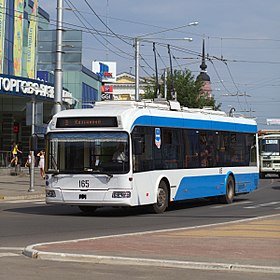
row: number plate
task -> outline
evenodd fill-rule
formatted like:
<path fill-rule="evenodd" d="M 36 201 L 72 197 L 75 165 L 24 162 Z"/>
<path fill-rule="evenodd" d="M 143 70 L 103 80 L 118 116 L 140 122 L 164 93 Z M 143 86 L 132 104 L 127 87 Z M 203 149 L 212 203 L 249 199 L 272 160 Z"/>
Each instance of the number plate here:
<path fill-rule="evenodd" d="M 90 181 L 88 180 L 79 180 L 78 183 L 78 187 L 82 189 L 85 189 L 90 188 Z"/>

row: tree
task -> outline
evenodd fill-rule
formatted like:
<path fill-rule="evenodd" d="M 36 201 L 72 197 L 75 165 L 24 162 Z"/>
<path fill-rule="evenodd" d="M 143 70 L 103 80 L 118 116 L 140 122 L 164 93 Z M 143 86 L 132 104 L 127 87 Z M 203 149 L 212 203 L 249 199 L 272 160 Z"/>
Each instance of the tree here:
<path fill-rule="evenodd" d="M 216 104 L 214 97 L 209 97 L 204 94 L 202 90 L 203 82 L 195 79 L 190 70 L 185 69 L 181 71 L 177 70 L 174 71 L 173 76 L 174 89 L 177 95 L 177 99 L 181 106 L 192 108 L 202 108 L 206 106 L 214 109 L 219 111 L 221 104 Z M 151 99 L 156 98 L 156 92 L 155 77 L 151 84 L 145 88 L 145 98 Z M 170 72 L 168 72 L 167 77 L 167 98 L 168 100 L 172 99 L 171 95 L 172 87 L 172 77 Z M 162 82 L 161 82 L 160 87 L 160 92 L 163 97 L 164 87 Z M 163 81 L 164 79 L 162 76 L 161 81 Z"/>

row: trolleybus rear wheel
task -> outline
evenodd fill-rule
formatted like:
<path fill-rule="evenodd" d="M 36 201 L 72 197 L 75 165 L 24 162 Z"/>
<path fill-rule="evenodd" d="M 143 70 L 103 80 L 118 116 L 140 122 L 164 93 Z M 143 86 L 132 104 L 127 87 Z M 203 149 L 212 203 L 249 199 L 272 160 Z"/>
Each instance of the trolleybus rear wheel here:
<path fill-rule="evenodd" d="M 221 201 L 224 203 L 225 203 L 229 204 L 233 202 L 234 197 L 235 193 L 235 184 L 234 180 L 232 176 L 229 176 L 226 183 L 226 194 L 222 197 Z"/>
<path fill-rule="evenodd" d="M 158 188 L 157 193 L 157 201 L 156 203 L 152 205 L 152 211 L 157 214 L 163 213 L 166 209 L 168 206 L 168 197 L 169 199 L 167 183 L 165 181 L 161 181 Z"/>

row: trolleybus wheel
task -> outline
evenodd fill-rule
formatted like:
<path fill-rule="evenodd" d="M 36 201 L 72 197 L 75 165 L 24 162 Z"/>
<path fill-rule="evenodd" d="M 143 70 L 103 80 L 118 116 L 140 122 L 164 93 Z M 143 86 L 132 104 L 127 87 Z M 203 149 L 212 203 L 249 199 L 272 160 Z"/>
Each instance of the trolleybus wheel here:
<path fill-rule="evenodd" d="M 168 189 L 167 185 L 165 181 L 161 181 L 158 188 L 157 193 L 157 201 L 156 203 L 152 205 L 152 211 L 157 214 L 163 213 L 166 209 L 168 206 L 168 200 L 169 196 L 168 193 Z"/>
<path fill-rule="evenodd" d="M 223 196 L 221 201 L 224 203 L 225 203 L 229 204 L 233 202 L 234 197 L 235 193 L 235 184 L 234 180 L 232 176 L 229 176 L 227 180 L 226 187 L 226 194 Z"/>
<path fill-rule="evenodd" d="M 89 215 L 94 213 L 96 211 L 97 207 L 93 206 L 78 206 L 80 210 L 84 213 Z"/>

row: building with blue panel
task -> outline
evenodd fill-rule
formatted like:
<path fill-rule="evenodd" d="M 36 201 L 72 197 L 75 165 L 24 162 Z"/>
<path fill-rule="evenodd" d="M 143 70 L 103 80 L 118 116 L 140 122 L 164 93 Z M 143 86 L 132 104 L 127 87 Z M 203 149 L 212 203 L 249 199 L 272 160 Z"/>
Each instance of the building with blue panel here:
<path fill-rule="evenodd" d="M 101 88 L 102 82 L 101 77 L 82 65 L 82 31 L 78 30 L 65 30 L 63 33 L 63 57 L 62 61 L 63 75 L 63 86 L 72 93 L 75 105 L 74 108 L 86 108 L 92 106 L 96 100 L 97 101 L 101 100 Z M 37 69 L 40 76 L 46 75 L 51 77 L 49 73 L 53 73 L 55 66 L 56 44 L 55 46 L 56 30 L 39 30 L 38 64 Z"/>
<path fill-rule="evenodd" d="M 53 115 L 54 97 L 54 79 L 56 44 L 56 32 L 50 29 L 50 18 L 48 13 L 38 5 L 38 0 L 0 0 L 0 21 L 0 167 L 7 166 L 10 160 L 12 142 L 20 142 L 23 150 L 23 162 L 26 158 L 30 149 L 31 127 L 29 122 L 30 116 L 29 105 L 33 99 L 42 111 L 36 112 L 36 116 L 42 116 L 42 121 L 35 123 L 35 134 L 39 137 L 37 149 L 44 148 L 44 133 L 47 124 Z M 82 32 L 73 30 L 64 32 L 63 78 L 63 108 L 81 108 L 100 100 L 101 92 L 101 80 L 97 75 L 82 65 Z M 44 2 L 39 0 L 39 5 Z"/>

